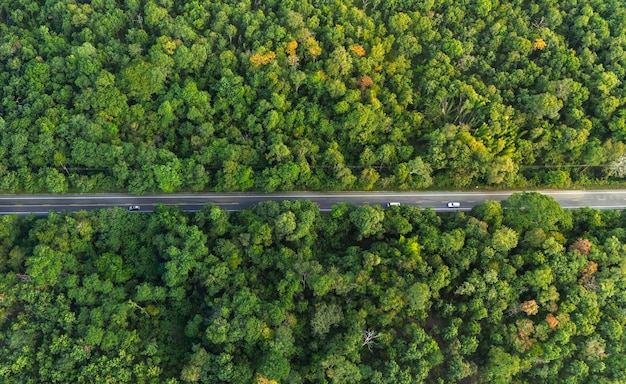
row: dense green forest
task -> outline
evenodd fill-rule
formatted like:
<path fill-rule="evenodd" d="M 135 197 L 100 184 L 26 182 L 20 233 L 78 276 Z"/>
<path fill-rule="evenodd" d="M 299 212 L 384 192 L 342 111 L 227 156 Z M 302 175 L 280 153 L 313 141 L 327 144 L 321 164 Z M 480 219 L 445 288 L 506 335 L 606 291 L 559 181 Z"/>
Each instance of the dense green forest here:
<path fill-rule="evenodd" d="M 620 0 L 477 0 L 297 0 L 0 0 L 0 192 L 129 191 L 133 193 L 214 190 L 222 191 L 316 189 L 400 189 L 546 186 L 565 187 L 572 184 L 609 183 L 626 175 L 626 162 L 614 163 L 624 155 L 626 132 L 626 3 Z"/>
<path fill-rule="evenodd" d="M 336 205 L 330 213 L 321 213 L 316 205 L 307 201 L 264 202 L 250 210 L 230 213 L 209 205 L 196 214 L 183 214 L 173 207 L 160 206 L 154 214 L 136 214 L 120 209 L 31 217 L 2 216 L 0 228 L 0 380 L 4 383 L 352 383 L 395 384 L 476 382 L 489 383 L 622 383 L 626 381 L 626 211 L 563 210 L 550 197 L 532 193 L 513 195 L 506 203 L 486 202 L 469 212 L 438 215 L 433 211 L 406 206 L 394 207 Z"/>

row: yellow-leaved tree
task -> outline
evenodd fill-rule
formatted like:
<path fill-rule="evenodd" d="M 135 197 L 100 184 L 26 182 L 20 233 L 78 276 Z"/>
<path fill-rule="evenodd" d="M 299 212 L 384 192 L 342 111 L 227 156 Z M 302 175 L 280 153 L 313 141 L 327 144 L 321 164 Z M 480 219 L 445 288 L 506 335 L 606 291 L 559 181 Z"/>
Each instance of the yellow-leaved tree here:
<path fill-rule="evenodd" d="M 297 41 L 293 40 L 288 43 L 286 48 L 285 50 L 288 56 L 289 55 L 294 55 L 297 47 L 298 47 L 298 45 Z"/>
<path fill-rule="evenodd" d="M 263 54 L 253 54 L 250 58 L 250 62 L 254 65 L 258 67 L 259 66 L 267 64 L 274 60 L 276 56 L 274 52 L 270 51 L 270 52 Z"/>
<path fill-rule="evenodd" d="M 257 384 L 278 384 L 278 382 L 277 381 L 272 379 L 272 380 L 269 379 L 263 375 L 259 373 L 257 373 L 256 380 Z"/>
<path fill-rule="evenodd" d="M 320 47 L 318 42 L 315 38 L 311 36 L 306 39 L 306 45 L 308 48 L 309 53 L 312 55 L 314 59 L 315 59 L 321 55 L 322 51 L 321 47 Z"/>
<path fill-rule="evenodd" d="M 537 38 L 534 43 L 533 46 L 533 50 L 543 50 L 547 45 L 547 43 L 541 38 Z"/>

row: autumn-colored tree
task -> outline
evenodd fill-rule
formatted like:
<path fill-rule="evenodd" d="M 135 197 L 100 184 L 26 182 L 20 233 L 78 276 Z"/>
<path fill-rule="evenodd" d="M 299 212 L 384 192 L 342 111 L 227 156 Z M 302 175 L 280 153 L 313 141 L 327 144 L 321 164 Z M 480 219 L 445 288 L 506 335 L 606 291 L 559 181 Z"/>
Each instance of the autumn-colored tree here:
<path fill-rule="evenodd" d="M 526 313 L 528 315 L 534 315 L 537 313 L 539 308 L 535 300 L 529 300 L 524 302 L 520 305 L 520 309 Z"/>
<path fill-rule="evenodd" d="M 578 238 L 574 243 L 570 245 L 569 250 L 572 252 L 576 252 L 585 255 L 589 255 L 589 254 L 592 244 L 588 239 L 586 239 Z"/>
<path fill-rule="evenodd" d="M 368 87 L 372 85 L 373 85 L 373 81 L 370 76 L 364 75 L 359 80 L 359 87 L 363 90 Z"/>
<path fill-rule="evenodd" d="M 254 65 L 258 67 L 258 66 L 265 65 L 269 63 L 274 60 L 276 56 L 274 52 L 271 51 L 265 54 L 255 54 L 250 57 L 250 62 Z"/>
<path fill-rule="evenodd" d="M 317 40 L 312 36 L 311 36 L 306 39 L 306 45 L 310 54 L 312 55 L 314 59 L 320 56 L 322 52 L 322 50 Z"/>
<path fill-rule="evenodd" d="M 531 337 L 534 332 L 534 324 L 532 320 L 525 318 L 526 319 L 521 319 L 516 322 L 517 332 L 514 343 L 519 350 L 523 352 L 531 348 L 536 340 Z"/>
<path fill-rule="evenodd" d="M 365 55 L 365 49 L 360 45 L 353 45 L 349 47 L 350 51 L 361 57 Z"/>
<path fill-rule="evenodd" d="M 580 279 L 579 278 L 579 283 L 589 289 L 593 288 L 597 285 L 594 283 L 594 279 L 593 275 L 597 272 L 598 265 L 595 261 L 590 261 L 588 265 L 582 270 L 582 275 Z"/>
<path fill-rule="evenodd" d="M 288 43 L 286 48 L 285 51 L 287 54 L 288 55 L 295 55 L 296 47 L 297 49 L 298 45 L 297 41 L 293 40 Z"/>
<path fill-rule="evenodd" d="M 547 43 L 541 38 L 537 38 L 534 43 L 533 46 L 533 50 L 543 50 L 547 45 Z"/>
<path fill-rule="evenodd" d="M 587 267 L 582 270 L 584 276 L 590 276 L 594 274 L 597 271 L 598 265 L 596 262 L 590 261 Z"/>
<path fill-rule="evenodd" d="M 271 380 L 267 378 L 263 375 L 259 373 L 257 373 L 256 380 L 257 384 L 277 384 L 279 383 L 275 380 Z"/>
<path fill-rule="evenodd" d="M 551 313 L 548 313 L 545 320 L 548 324 L 549 328 L 554 331 L 559 323 L 559 322 L 555 316 Z"/>

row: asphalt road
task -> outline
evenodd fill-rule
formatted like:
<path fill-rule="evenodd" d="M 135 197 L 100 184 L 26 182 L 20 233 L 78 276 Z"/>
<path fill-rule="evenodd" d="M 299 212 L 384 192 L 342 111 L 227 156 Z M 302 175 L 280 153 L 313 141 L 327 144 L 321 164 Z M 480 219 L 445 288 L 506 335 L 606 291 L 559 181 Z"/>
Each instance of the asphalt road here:
<path fill-rule="evenodd" d="M 0 195 L 0 214 L 12 214 L 25 215 L 30 213 L 44 215 L 51 211 L 75 211 L 115 207 L 127 208 L 131 205 L 140 205 L 142 212 L 152 212 L 157 204 L 176 205 L 185 211 L 192 212 L 200 210 L 205 204 L 212 203 L 226 210 L 231 211 L 246 209 L 261 201 L 276 201 L 304 199 L 313 201 L 319 205 L 321 210 L 328 211 L 335 203 L 344 202 L 358 204 L 385 205 L 389 202 L 398 202 L 404 205 L 430 207 L 437 211 L 469 210 L 474 206 L 486 200 L 502 201 L 515 192 L 484 192 L 358 192 L 330 193 L 298 192 L 265 194 L 261 193 L 219 193 L 151 195 L 138 196 L 119 194 L 46 195 Z M 626 190 L 588 190 L 586 191 L 538 191 L 554 198 L 566 209 L 589 207 L 600 209 L 624 209 L 626 205 Z M 461 208 L 447 209 L 447 203 L 452 201 L 460 202 Z"/>

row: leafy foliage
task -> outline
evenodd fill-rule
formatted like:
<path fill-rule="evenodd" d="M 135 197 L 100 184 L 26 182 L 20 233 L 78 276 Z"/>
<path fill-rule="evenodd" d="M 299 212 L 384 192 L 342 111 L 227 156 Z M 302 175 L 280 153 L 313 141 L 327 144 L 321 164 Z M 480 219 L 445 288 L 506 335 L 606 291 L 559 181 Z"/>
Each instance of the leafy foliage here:
<path fill-rule="evenodd" d="M 320 383 L 513 382 L 625 381 L 623 294 L 626 290 L 624 212 L 582 210 L 573 212 L 569 223 L 560 211 L 551 212 L 553 202 L 542 196 L 520 195 L 503 204 L 488 202 L 475 208 L 476 215 L 460 213 L 438 216 L 432 211 L 403 206 L 385 210 L 372 206 L 336 205 L 331 213 L 320 213 L 318 206 L 306 201 L 264 202 L 246 211 L 228 213 L 210 205 L 192 216 L 163 205 L 153 214 L 133 214 L 119 208 L 38 218 L 2 216 L 0 282 L 0 382 L 54 382 L 183 383 L 206 382 L 241 383 L 315 382 Z M 551 218 L 548 223 L 533 219 L 540 208 Z M 518 223 L 508 212 L 520 207 L 525 206 Z"/>
<path fill-rule="evenodd" d="M 0 193 L 126 191 L 131 193 L 192 191 L 401 189 L 546 186 L 562 188 L 574 184 L 619 182 L 623 177 L 626 130 L 625 95 L 626 7 L 622 1 L 523 1 L 491 2 L 343 0 L 298 1 L 172 0 L 65 2 L 25 0 L 0 0 L 0 79 L 3 85 L 0 108 Z"/>

